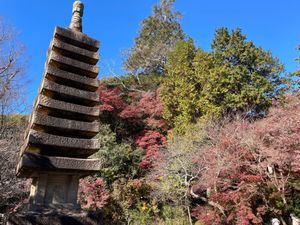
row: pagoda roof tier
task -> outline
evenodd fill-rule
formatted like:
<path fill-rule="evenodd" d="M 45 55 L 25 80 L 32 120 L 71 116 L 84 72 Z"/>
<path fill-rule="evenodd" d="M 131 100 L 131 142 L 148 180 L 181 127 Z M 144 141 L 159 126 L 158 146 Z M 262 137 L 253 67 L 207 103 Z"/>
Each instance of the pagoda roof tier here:
<path fill-rule="evenodd" d="M 54 157 L 44 156 L 36 154 L 30 153 L 26 153 L 19 162 L 17 166 L 17 177 L 28 178 L 35 177 L 44 172 L 58 172 L 59 174 L 68 173 L 78 173 L 84 176 L 98 172 L 102 164 L 100 160 L 90 159 L 66 158 L 68 157 Z"/>

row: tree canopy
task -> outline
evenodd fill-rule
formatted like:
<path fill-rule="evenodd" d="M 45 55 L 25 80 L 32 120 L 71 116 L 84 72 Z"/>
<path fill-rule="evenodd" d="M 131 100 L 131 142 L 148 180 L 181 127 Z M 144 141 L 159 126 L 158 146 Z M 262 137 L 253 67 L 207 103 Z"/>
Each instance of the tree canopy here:
<path fill-rule="evenodd" d="M 229 32 L 227 28 L 221 28 L 216 30 L 215 37 L 212 43 L 212 52 L 205 52 L 195 47 L 193 41 L 182 41 L 177 44 L 175 48 L 169 55 L 168 61 L 166 65 L 166 77 L 163 81 L 162 88 L 162 97 L 165 107 L 164 115 L 166 119 L 172 122 L 174 126 L 183 128 L 186 124 L 194 122 L 196 119 L 231 113 L 255 112 L 255 113 L 267 110 L 274 98 L 278 97 L 282 89 L 283 80 L 280 76 L 283 70 L 283 66 L 270 52 L 258 47 L 252 41 L 247 41 L 246 37 L 242 34 L 240 28 Z"/>
<path fill-rule="evenodd" d="M 125 68 L 130 72 L 134 74 L 152 74 L 150 73 L 162 74 L 164 70 L 164 66 L 166 62 L 167 54 L 179 40 L 184 40 L 185 35 L 179 22 L 181 15 L 179 12 L 173 12 L 173 5 L 176 0 L 161 0 L 159 4 L 155 5 L 153 9 L 153 14 L 142 21 L 141 28 L 139 35 L 135 40 L 134 46 L 129 50 L 127 59 L 124 63 Z"/>

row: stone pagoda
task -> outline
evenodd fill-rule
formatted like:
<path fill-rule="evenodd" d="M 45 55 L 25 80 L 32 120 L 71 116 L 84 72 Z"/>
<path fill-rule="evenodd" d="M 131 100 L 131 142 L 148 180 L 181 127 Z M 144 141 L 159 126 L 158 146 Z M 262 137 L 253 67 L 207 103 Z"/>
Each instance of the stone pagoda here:
<path fill-rule="evenodd" d="M 101 164 L 99 160 L 89 159 L 87 158 L 99 150 L 99 143 L 96 137 L 99 131 L 99 124 L 98 120 L 99 114 L 98 104 L 99 98 L 96 92 L 99 86 L 97 76 L 100 68 L 96 65 L 99 59 L 99 42 L 83 33 L 82 26 L 83 4 L 79 1 L 75 1 L 73 7 L 73 14 L 71 23 L 69 28 L 56 27 L 49 48 L 43 77 L 30 119 L 28 129 L 24 138 L 24 144 L 20 152 L 20 158 L 17 168 L 17 176 L 21 178 L 32 178 L 29 209 L 23 220 L 28 217 L 29 212 L 39 212 L 43 217 L 49 212 L 66 216 L 70 212 L 69 217 L 74 217 L 74 212 L 81 212 L 77 200 L 77 195 L 80 178 L 93 174 L 100 169 Z M 48 221 L 45 217 L 42 222 L 37 223 L 37 221 L 23 224 L 76 224 L 78 223 L 72 222 L 64 223 L 54 222 L 54 216 Z M 15 217 L 7 224 L 22 224 L 22 219 Z M 83 222 L 78 224 L 98 224 L 94 223 Z"/>

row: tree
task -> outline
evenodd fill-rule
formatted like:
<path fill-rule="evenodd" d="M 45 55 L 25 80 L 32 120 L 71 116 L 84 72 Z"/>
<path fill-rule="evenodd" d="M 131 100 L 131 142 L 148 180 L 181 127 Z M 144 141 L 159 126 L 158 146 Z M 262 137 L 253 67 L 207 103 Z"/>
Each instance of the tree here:
<path fill-rule="evenodd" d="M 179 12 L 173 12 L 173 5 L 175 0 L 161 0 L 159 4 L 155 5 L 153 9 L 153 15 L 150 16 L 142 21 L 142 26 L 138 36 L 135 40 L 135 44 L 133 48 L 128 51 L 128 55 L 126 60 L 124 63 L 125 68 L 130 72 L 134 74 L 149 74 L 154 73 L 159 74 L 163 74 L 164 70 L 164 66 L 166 62 L 167 54 L 174 46 L 179 40 L 183 40 L 185 37 L 184 33 L 179 22 L 181 16 Z"/>
<path fill-rule="evenodd" d="M 111 129 L 116 133 L 115 142 L 116 148 L 121 148 L 124 150 L 118 150 L 106 151 L 109 157 L 113 156 L 112 152 L 116 152 L 116 156 L 118 157 L 122 156 L 121 151 L 127 157 L 134 156 L 128 153 L 131 152 L 132 146 L 136 148 L 133 152 L 138 153 L 138 148 L 139 148 L 145 150 L 143 159 L 140 163 L 140 167 L 144 169 L 149 168 L 155 160 L 156 155 L 159 154 L 159 150 L 165 145 L 166 141 L 167 126 L 166 121 L 162 119 L 161 113 L 162 115 L 163 107 L 159 96 L 159 89 L 145 91 L 133 88 L 122 83 L 121 87 L 109 87 L 109 85 L 102 83 L 98 91 L 101 103 L 100 108 L 102 113 L 100 117 L 101 121 L 110 125 Z"/>
<path fill-rule="evenodd" d="M 193 224 L 191 216 L 191 195 L 190 193 L 193 183 L 198 182 L 201 178 L 201 176 L 206 170 L 204 163 L 207 160 L 205 152 L 193 145 L 193 143 L 202 141 L 202 138 L 200 129 L 192 129 L 191 132 L 182 136 L 177 136 L 173 140 L 168 142 L 168 144 L 156 160 L 157 160 L 156 166 L 150 172 L 147 176 L 148 182 L 152 184 L 153 190 L 151 194 L 152 198 L 156 199 L 162 205 L 170 206 L 174 209 L 181 209 L 186 214 L 185 221 L 180 224 Z"/>
<path fill-rule="evenodd" d="M 101 145 L 98 153 L 92 156 L 103 159 L 103 165 L 98 175 L 105 180 L 110 191 L 110 197 L 107 204 L 104 209 L 105 218 L 107 218 L 109 224 L 149 224 L 153 219 L 153 224 L 159 224 L 155 221 L 158 216 L 158 209 L 156 204 L 149 201 L 148 196 L 151 188 L 142 177 L 157 163 L 157 158 L 166 143 L 167 124 L 162 118 L 161 114 L 163 109 L 159 94 L 158 83 L 161 81 L 159 76 L 140 76 L 140 82 L 133 76 L 115 78 L 103 80 L 98 90 L 100 102 L 99 106 L 101 113 L 100 117 L 101 125 L 99 136 Z"/>
<path fill-rule="evenodd" d="M 287 224 L 291 213 L 299 215 L 300 188 L 299 177 L 300 166 L 299 161 L 299 109 L 299 96 L 286 96 L 286 102 L 278 101 L 270 109 L 265 118 L 250 122 L 241 116 L 224 118 L 218 120 L 210 121 L 205 124 L 199 122 L 191 128 L 186 131 L 184 135 L 177 135 L 169 142 L 164 154 L 160 160 L 160 164 L 152 172 L 152 176 L 148 176 L 148 183 L 152 182 L 156 183 L 154 191 L 151 195 L 157 198 L 160 203 L 175 204 L 192 208 L 192 216 L 199 220 L 201 224 L 268 224 L 273 217 L 279 218 L 282 224 Z M 185 198 L 189 201 L 182 203 Z"/>
<path fill-rule="evenodd" d="M 182 132 L 188 126 L 196 121 L 200 118 L 206 120 L 213 116 L 219 116 L 228 114 L 252 112 L 254 114 L 266 111 L 270 106 L 272 101 L 282 93 L 283 89 L 283 79 L 280 75 L 283 70 L 282 64 L 267 51 L 254 45 L 252 41 L 247 41 L 245 36 L 243 36 L 240 29 L 236 29 L 230 33 L 227 28 L 222 28 L 217 30 L 212 46 L 212 52 L 205 52 L 200 49 L 196 49 L 192 41 L 184 42 L 179 42 L 173 51 L 169 54 L 166 66 L 166 77 L 162 82 L 162 99 L 165 107 L 164 112 L 164 117 L 171 122 L 176 132 Z"/>
<path fill-rule="evenodd" d="M 168 121 L 175 127 L 184 129 L 186 125 L 196 120 L 198 116 L 199 112 L 198 104 L 201 91 L 201 85 L 197 79 L 195 73 L 193 64 L 197 50 L 192 39 L 188 41 L 179 41 L 172 52 L 168 55 L 168 61 L 165 67 L 166 71 L 165 78 L 162 82 L 162 86 L 161 97 L 164 104 L 164 110 L 163 114 L 164 118 Z"/>
<path fill-rule="evenodd" d="M 288 75 L 287 81 L 289 85 L 287 86 L 287 90 L 290 92 L 295 93 L 299 93 L 300 89 L 300 69 L 299 67 L 296 71 L 292 72 Z M 300 63 L 300 57 L 295 60 L 299 63 Z M 300 50 L 300 45 L 299 46 L 298 44 L 297 49 Z"/>
<path fill-rule="evenodd" d="M 92 157 L 101 159 L 104 162 L 100 171 L 100 177 L 105 179 L 108 185 L 111 186 L 113 182 L 121 178 L 127 178 L 125 179 L 133 178 L 137 177 L 140 173 L 139 169 L 139 165 L 143 155 L 143 151 L 141 149 L 132 147 L 129 143 L 116 143 L 116 136 L 111 130 L 109 124 L 101 124 L 101 129 L 99 135 L 99 140 L 101 144 L 100 151 L 93 155 Z"/>
<path fill-rule="evenodd" d="M 290 97 L 284 106 L 278 104 L 271 108 L 269 114 L 264 118 L 253 123 L 239 118 L 233 120 L 226 120 L 220 123 L 212 123 L 206 130 L 206 137 L 209 141 L 207 146 L 206 157 L 211 155 L 210 160 L 207 160 L 206 167 L 208 168 L 202 176 L 201 182 L 196 182 L 193 187 L 193 191 L 196 197 L 203 196 L 204 192 L 210 201 L 218 202 L 222 207 L 222 212 L 219 208 L 207 207 L 207 205 L 200 204 L 194 210 L 194 216 L 208 224 L 212 218 L 207 215 L 214 215 L 221 220 L 219 224 L 229 223 L 244 224 L 267 224 L 271 219 L 275 217 L 280 219 L 282 224 L 288 224 L 289 218 L 291 213 L 299 213 L 299 207 L 296 205 L 299 200 L 299 182 L 297 181 L 299 166 L 297 159 L 299 145 L 298 141 L 299 133 L 297 130 L 299 117 L 296 112 L 300 109 L 297 100 L 298 97 Z M 205 144 L 197 147 L 201 149 L 205 148 Z M 209 186 L 209 194 L 206 194 Z"/>
<path fill-rule="evenodd" d="M 256 47 L 253 42 L 247 41 L 246 36 L 242 35 L 241 31 L 238 27 L 230 33 L 227 28 L 219 28 L 216 32 L 212 45 L 212 55 L 214 64 L 208 73 L 202 70 L 200 63 L 195 67 L 199 73 L 203 72 L 201 76 L 201 80 L 203 84 L 202 96 L 200 106 L 204 112 L 204 114 L 208 114 L 212 111 L 223 113 L 231 113 L 244 112 L 250 110 L 257 112 L 264 111 L 270 107 L 273 100 L 280 95 L 283 87 L 283 80 L 280 76 L 283 71 L 283 65 L 279 63 L 278 59 L 273 57 L 270 51 L 266 51 L 260 47 Z"/>
<path fill-rule="evenodd" d="M 22 205 L 21 203 L 28 200 L 30 184 L 30 180 L 21 179 L 17 179 L 15 173 L 17 162 L 19 149 L 21 148 L 22 142 L 22 135 L 27 124 L 27 118 L 23 116 L 18 116 L 6 116 L 5 118 L 6 124 L 5 129 L 1 127 L 2 129 L 2 133 L 0 137 L 0 168 L 1 172 L 0 179 L 0 213 L 12 212 Z"/>
<path fill-rule="evenodd" d="M 29 182 L 25 180 L 16 179 L 15 174 L 15 169 L 17 161 L 19 149 L 21 145 L 23 129 L 26 125 L 27 116 L 14 113 L 17 110 L 22 111 L 25 105 L 24 102 L 25 78 L 24 73 L 25 69 L 24 58 L 24 46 L 18 42 L 16 33 L 13 27 L 5 23 L 4 19 L 0 17 L 0 167 L 1 171 L 0 180 L 0 212 L 15 210 L 19 203 L 26 199 L 28 195 Z"/>
<path fill-rule="evenodd" d="M 0 99 L 1 115 L 9 113 L 9 109 L 16 106 L 20 106 L 20 102 L 24 103 L 23 98 L 25 87 L 25 83 L 28 81 L 24 79 L 25 63 L 24 50 L 24 46 L 17 39 L 16 32 L 12 26 L 6 24 L 3 18 L 0 17 Z"/>

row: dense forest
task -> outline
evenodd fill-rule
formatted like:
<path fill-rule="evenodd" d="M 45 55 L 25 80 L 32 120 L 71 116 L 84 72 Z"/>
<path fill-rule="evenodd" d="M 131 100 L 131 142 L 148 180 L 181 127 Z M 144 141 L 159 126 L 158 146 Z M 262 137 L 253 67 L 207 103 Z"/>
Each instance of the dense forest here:
<path fill-rule="evenodd" d="M 240 28 L 230 30 L 225 27 L 217 29 L 211 44 L 211 51 L 206 51 L 195 45 L 195 41 L 184 32 L 181 25 L 181 14 L 173 9 L 174 0 L 161 0 L 153 9 L 153 13 L 142 21 L 140 31 L 134 42 L 134 46 L 126 52 L 124 67 L 127 71 L 127 75 L 111 77 L 101 79 L 99 89 L 101 130 L 98 136 L 101 144 L 100 150 L 92 158 L 103 159 L 103 167 L 96 175 L 81 180 L 78 194 L 81 206 L 88 211 L 102 210 L 106 224 L 159 225 L 231 225 L 270 224 L 271 218 L 278 218 L 282 224 L 291 224 L 290 214 L 300 217 L 300 132 L 299 71 L 286 74 L 282 63 L 270 51 L 256 45 L 245 36 Z M 28 200 L 30 180 L 21 180 L 14 178 L 14 169 L 22 135 L 26 127 L 26 116 L 11 114 L 5 111 L 22 96 L 20 87 L 16 93 L 12 91 L 15 84 L 15 77 L 23 75 L 22 51 L 9 55 L 0 53 L 0 106 L 2 110 L 0 137 L 0 213 L 8 213 L 18 211 Z M 12 34 L 0 39 L 0 48 L 15 38 Z"/>

